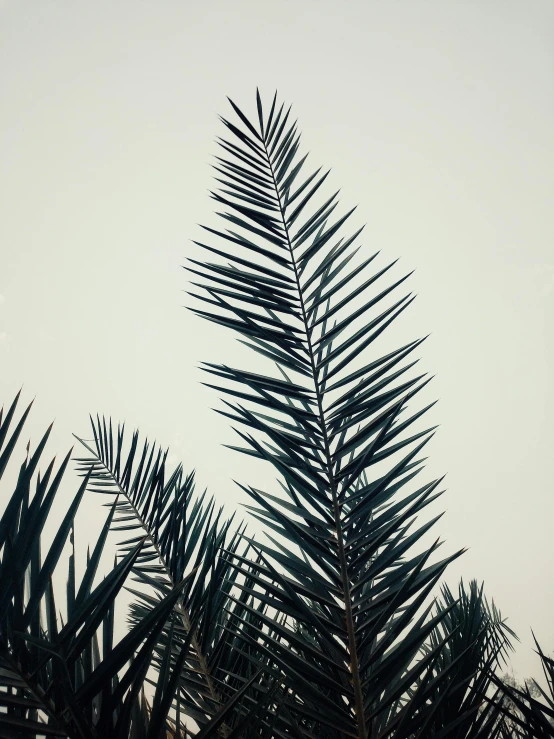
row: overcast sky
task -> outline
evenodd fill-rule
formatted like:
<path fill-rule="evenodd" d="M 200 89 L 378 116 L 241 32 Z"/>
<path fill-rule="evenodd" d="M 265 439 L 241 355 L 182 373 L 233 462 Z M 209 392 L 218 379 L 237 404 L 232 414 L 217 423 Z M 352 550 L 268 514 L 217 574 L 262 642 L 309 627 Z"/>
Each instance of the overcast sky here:
<path fill-rule="evenodd" d="M 0 0 L 0 256 L 0 400 L 8 402 L 23 382 L 25 400 L 38 396 L 30 427 L 33 443 L 50 420 L 57 419 L 49 452 L 62 455 L 72 443 L 72 432 L 89 437 L 88 412 L 111 414 L 164 443 L 231 511 L 242 500 L 231 479 L 265 484 L 270 472 L 220 446 L 234 441 L 225 419 L 213 413 L 217 394 L 202 386 L 198 364 L 204 360 L 240 363 L 236 340 L 220 328 L 202 323 L 183 309 L 187 277 L 181 267 L 200 234 L 199 223 L 215 225 L 209 193 L 219 113 L 229 113 L 226 94 L 253 113 L 256 84 L 266 99 L 276 90 L 294 106 L 313 166 L 332 167 L 332 186 L 340 187 L 343 206 L 358 205 L 357 220 L 366 223 L 362 248 L 399 261 L 402 273 L 417 268 L 410 285 L 419 296 L 396 328 L 395 345 L 432 333 L 420 350 L 422 368 L 435 375 L 428 398 L 440 398 L 431 420 L 442 425 L 429 447 L 429 479 L 447 472 L 448 491 L 436 505 L 447 512 L 437 527 L 449 552 L 464 546 L 470 550 L 448 570 L 447 579 L 479 577 L 522 640 L 512 664 L 521 678 L 537 671 L 531 648 L 531 625 L 546 650 L 554 650 L 553 451 L 554 155 L 554 3 L 550 0 L 326 1 L 118 0 L 87 2 Z M 105 514 L 94 499 L 85 508 L 89 533 Z"/>

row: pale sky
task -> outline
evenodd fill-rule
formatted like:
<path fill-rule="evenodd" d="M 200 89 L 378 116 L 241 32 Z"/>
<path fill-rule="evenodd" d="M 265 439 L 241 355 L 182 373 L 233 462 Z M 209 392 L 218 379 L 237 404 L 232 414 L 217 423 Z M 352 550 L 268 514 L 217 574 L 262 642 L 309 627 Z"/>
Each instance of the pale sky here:
<path fill-rule="evenodd" d="M 25 400 L 38 396 L 29 429 L 33 444 L 49 421 L 57 419 L 49 451 L 61 457 L 73 443 L 72 432 L 89 437 L 88 412 L 107 413 L 159 440 L 232 512 L 243 499 L 231 480 L 269 486 L 272 472 L 220 446 L 235 440 L 225 420 L 210 409 L 219 405 L 216 393 L 201 385 L 200 361 L 241 364 L 245 356 L 232 335 L 185 312 L 185 257 L 199 254 L 190 241 L 200 236 L 199 223 L 216 224 L 209 195 L 219 114 L 228 114 L 227 94 L 252 114 L 256 84 L 267 100 L 276 88 L 295 110 L 313 166 L 332 167 L 332 181 L 345 207 L 358 204 L 357 220 L 367 225 L 361 242 L 368 255 L 378 249 L 403 272 L 416 268 L 410 286 L 419 296 L 392 333 L 393 346 L 432 333 L 419 352 L 423 369 L 435 375 L 424 400 L 440 399 L 429 420 L 442 425 L 429 447 L 428 479 L 447 473 L 447 491 L 433 511 L 447 510 L 435 530 L 445 539 L 444 553 L 466 546 L 470 550 L 447 571 L 447 582 L 478 577 L 522 640 L 512 663 L 520 678 L 538 672 L 531 648 L 531 626 L 547 651 L 554 651 L 554 592 L 552 451 L 554 447 L 552 382 L 554 297 L 554 3 L 550 0 L 447 0 L 359 1 L 297 0 L 288 2 L 184 0 L 67 2 L 63 0 L 0 0 L 0 401 L 8 402 L 23 383 Z M 84 503 L 87 535 L 106 513 L 95 498 Z"/>

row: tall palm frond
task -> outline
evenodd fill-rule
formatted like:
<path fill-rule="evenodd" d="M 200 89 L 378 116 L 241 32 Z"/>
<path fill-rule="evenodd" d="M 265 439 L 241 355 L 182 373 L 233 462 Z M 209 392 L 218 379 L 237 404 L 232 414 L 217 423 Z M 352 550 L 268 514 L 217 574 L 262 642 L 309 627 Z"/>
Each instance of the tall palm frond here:
<path fill-rule="evenodd" d="M 31 455 L 28 445 L 15 488 L 6 499 L 0 525 L 0 735 L 7 738 L 54 736 L 82 739 L 153 739 L 144 692 L 144 683 L 156 642 L 186 582 L 179 583 L 140 624 L 135 625 L 119 643 L 114 644 L 114 615 L 116 598 L 142 551 L 142 541 L 137 542 L 97 587 L 93 585 L 114 512 L 112 508 L 93 551 L 89 556 L 80 583 L 75 578 L 75 548 L 67 563 L 64 608 L 54 593 L 62 564 L 60 559 L 68 541 L 74 544 L 74 519 L 90 478 L 88 473 L 70 502 L 50 545 L 45 548 L 42 534 L 71 455 L 67 454 L 56 472 L 54 459 L 41 476 L 38 465 L 50 432 L 50 426 Z M 0 478 L 4 471 L 25 423 L 31 406 L 26 409 L 13 431 L 9 433 L 19 399 L 19 393 L 4 416 L 0 411 Z M 151 707 L 159 713 L 160 724 L 165 724 L 172 696 L 166 688 Z"/>
<path fill-rule="evenodd" d="M 301 179 L 306 157 L 299 158 L 300 134 L 288 111 L 274 97 L 268 116 L 257 93 L 257 116 L 251 120 L 231 101 L 237 122 L 222 119 L 230 138 L 219 138 L 222 152 L 216 163 L 218 189 L 212 193 L 226 227 L 205 227 L 209 242 L 196 242 L 214 261 L 188 260 L 193 283 L 192 295 L 202 303 L 194 313 L 238 331 L 244 343 L 270 361 L 276 370 L 261 374 L 227 365 L 205 364 L 205 370 L 221 380 L 215 387 L 231 397 L 223 413 L 236 423 L 245 453 L 269 462 L 280 475 L 283 493 L 280 497 L 241 484 L 255 504 L 250 511 L 272 532 L 271 543 L 251 543 L 260 556 L 256 567 L 230 555 L 238 570 L 247 572 L 256 582 L 250 594 L 273 609 L 263 615 L 255 638 L 244 638 L 267 654 L 287 686 L 282 712 L 294 716 L 296 736 L 372 737 L 383 716 L 429 668 L 435 655 L 416 661 L 419 649 L 445 613 L 429 617 L 431 605 L 420 609 L 454 554 L 431 564 L 438 542 L 416 553 L 415 546 L 437 519 L 415 526 L 416 516 L 439 495 L 440 479 L 412 489 L 409 485 L 423 467 L 419 455 L 434 429 L 405 433 L 431 406 L 406 417 L 407 404 L 429 381 L 424 375 L 406 375 L 416 362 L 403 363 L 422 342 L 418 339 L 382 356 L 374 350 L 376 339 L 414 300 L 410 294 L 394 297 L 407 278 L 403 277 L 380 289 L 377 285 L 393 264 L 368 272 L 377 254 L 356 261 L 354 244 L 361 230 L 349 235 L 343 229 L 353 210 L 333 220 L 338 195 L 319 198 L 328 173 L 318 170 Z"/>

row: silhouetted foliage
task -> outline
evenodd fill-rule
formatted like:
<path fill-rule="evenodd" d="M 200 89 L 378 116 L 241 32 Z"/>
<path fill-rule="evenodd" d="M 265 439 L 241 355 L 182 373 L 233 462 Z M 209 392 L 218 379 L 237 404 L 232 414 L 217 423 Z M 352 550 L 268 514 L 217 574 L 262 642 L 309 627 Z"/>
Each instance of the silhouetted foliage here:
<path fill-rule="evenodd" d="M 197 242 L 207 260 L 189 259 L 195 314 L 234 330 L 267 367 L 262 374 L 247 368 L 205 364 L 211 383 L 226 399 L 220 412 L 232 421 L 242 445 L 235 450 L 265 461 L 275 472 L 282 492 L 278 495 L 239 483 L 252 502 L 247 508 L 264 535 L 256 539 L 224 516 L 213 499 L 195 492 L 194 473 L 168 467 L 166 451 L 105 418 L 91 419 L 92 439 L 78 439 L 84 451 L 76 460 L 80 482 L 48 547 L 42 533 L 71 456 L 38 471 L 49 429 L 33 453 L 28 447 L 14 490 L 4 497 L 0 524 L 0 737 L 53 737 L 81 739 L 151 739 L 166 737 L 373 739 L 513 739 L 554 736 L 553 661 L 540 652 L 549 691 L 513 684 L 499 677 L 514 635 L 474 580 L 455 595 L 444 585 L 438 600 L 431 596 L 456 552 L 437 558 L 440 542 L 424 543 L 439 517 L 424 512 L 441 495 L 440 480 L 421 482 L 422 452 L 434 429 L 418 427 L 429 406 L 408 412 L 408 405 L 430 379 L 414 372 L 413 353 L 424 339 L 416 339 L 391 351 L 378 351 L 380 336 L 414 299 L 410 293 L 398 295 L 409 275 L 387 282 L 393 263 L 377 268 L 377 254 L 365 256 L 356 243 L 361 230 L 347 231 L 351 210 L 337 217 L 337 195 L 322 195 L 329 172 L 306 172 L 297 126 L 276 96 L 265 110 L 257 93 L 255 118 L 250 119 L 232 102 L 235 120 L 222 119 L 228 138 L 220 138 L 215 191 L 220 227 L 205 227 L 206 241 Z M 109 509 L 105 524 L 77 579 L 75 542 L 84 538 L 73 522 L 85 492 L 103 495 Z M 31 406 L 13 427 L 19 394 L 0 421 L 0 477 L 14 451 Z M 122 532 L 113 569 L 98 583 L 99 566 L 110 529 Z M 125 636 L 116 642 L 114 628 L 122 587 L 133 595 Z"/>

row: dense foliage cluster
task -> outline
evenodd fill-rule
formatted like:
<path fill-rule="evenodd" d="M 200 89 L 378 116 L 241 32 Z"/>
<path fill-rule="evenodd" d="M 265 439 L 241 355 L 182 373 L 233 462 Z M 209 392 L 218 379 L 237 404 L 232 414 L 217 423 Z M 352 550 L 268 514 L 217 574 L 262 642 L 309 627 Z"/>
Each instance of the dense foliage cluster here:
<path fill-rule="evenodd" d="M 189 259 L 195 313 L 235 331 L 266 367 L 265 374 L 226 365 L 205 364 L 211 383 L 226 399 L 220 411 L 232 421 L 242 444 L 236 449 L 272 465 L 282 492 L 261 491 L 241 480 L 258 536 L 224 518 L 213 499 L 195 493 L 194 474 L 169 467 L 165 450 L 105 418 L 92 419 L 92 440 L 79 439 L 82 452 L 75 461 L 80 482 L 48 547 L 42 534 L 71 456 L 38 470 L 50 430 L 32 452 L 28 447 L 14 489 L 3 493 L 0 526 L 0 737 L 69 737 L 76 739 L 157 739 L 161 737 L 340 739 L 517 739 L 554 736 L 554 662 L 539 649 L 550 693 L 533 684 L 521 687 L 500 677 L 514 635 L 475 581 L 453 593 L 445 585 L 433 599 L 446 567 L 461 551 L 437 559 L 438 540 L 425 544 L 439 517 L 426 514 L 440 494 L 440 480 L 422 481 L 422 451 L 434 431 L 419 426 L 429 406 L 408 412 L 408 404 L 429 381 L 424 375 L 412 375 L 419 339 L 384 353 L 378 349 L 380 336 L 414 299 L 402 292 L 407 276 L 388 282 L 391 264 L 375 269 L 377 253 L 366 257 L 347 227 L 352 211 L 336 216 L 337 195 L 323 196 L 328 172 L 306 172 L 296 124 L 275 97 L 266 111 L 257 93 L 257 114 L 251 120 L 232 102 L 236 122 L 221 119 L 227 130 L 216 165 L 219 228 L 205 227 L 206 241 L 196 242 L 207 260 Z M 101 494 L 109 509 L 102 533 L 75 573 L 82 536 L 73 523 L 84 494 Z M 31 406 L 17 419 L 18 396 L 0 418 L 0 477 L 13 455 Z M 113 569 L 101 580 L 97 574 L 110 529 L 122 532 Z M 133 595 L 125 634 L 116 640 L 116 600 L 124 587 Z"/>

